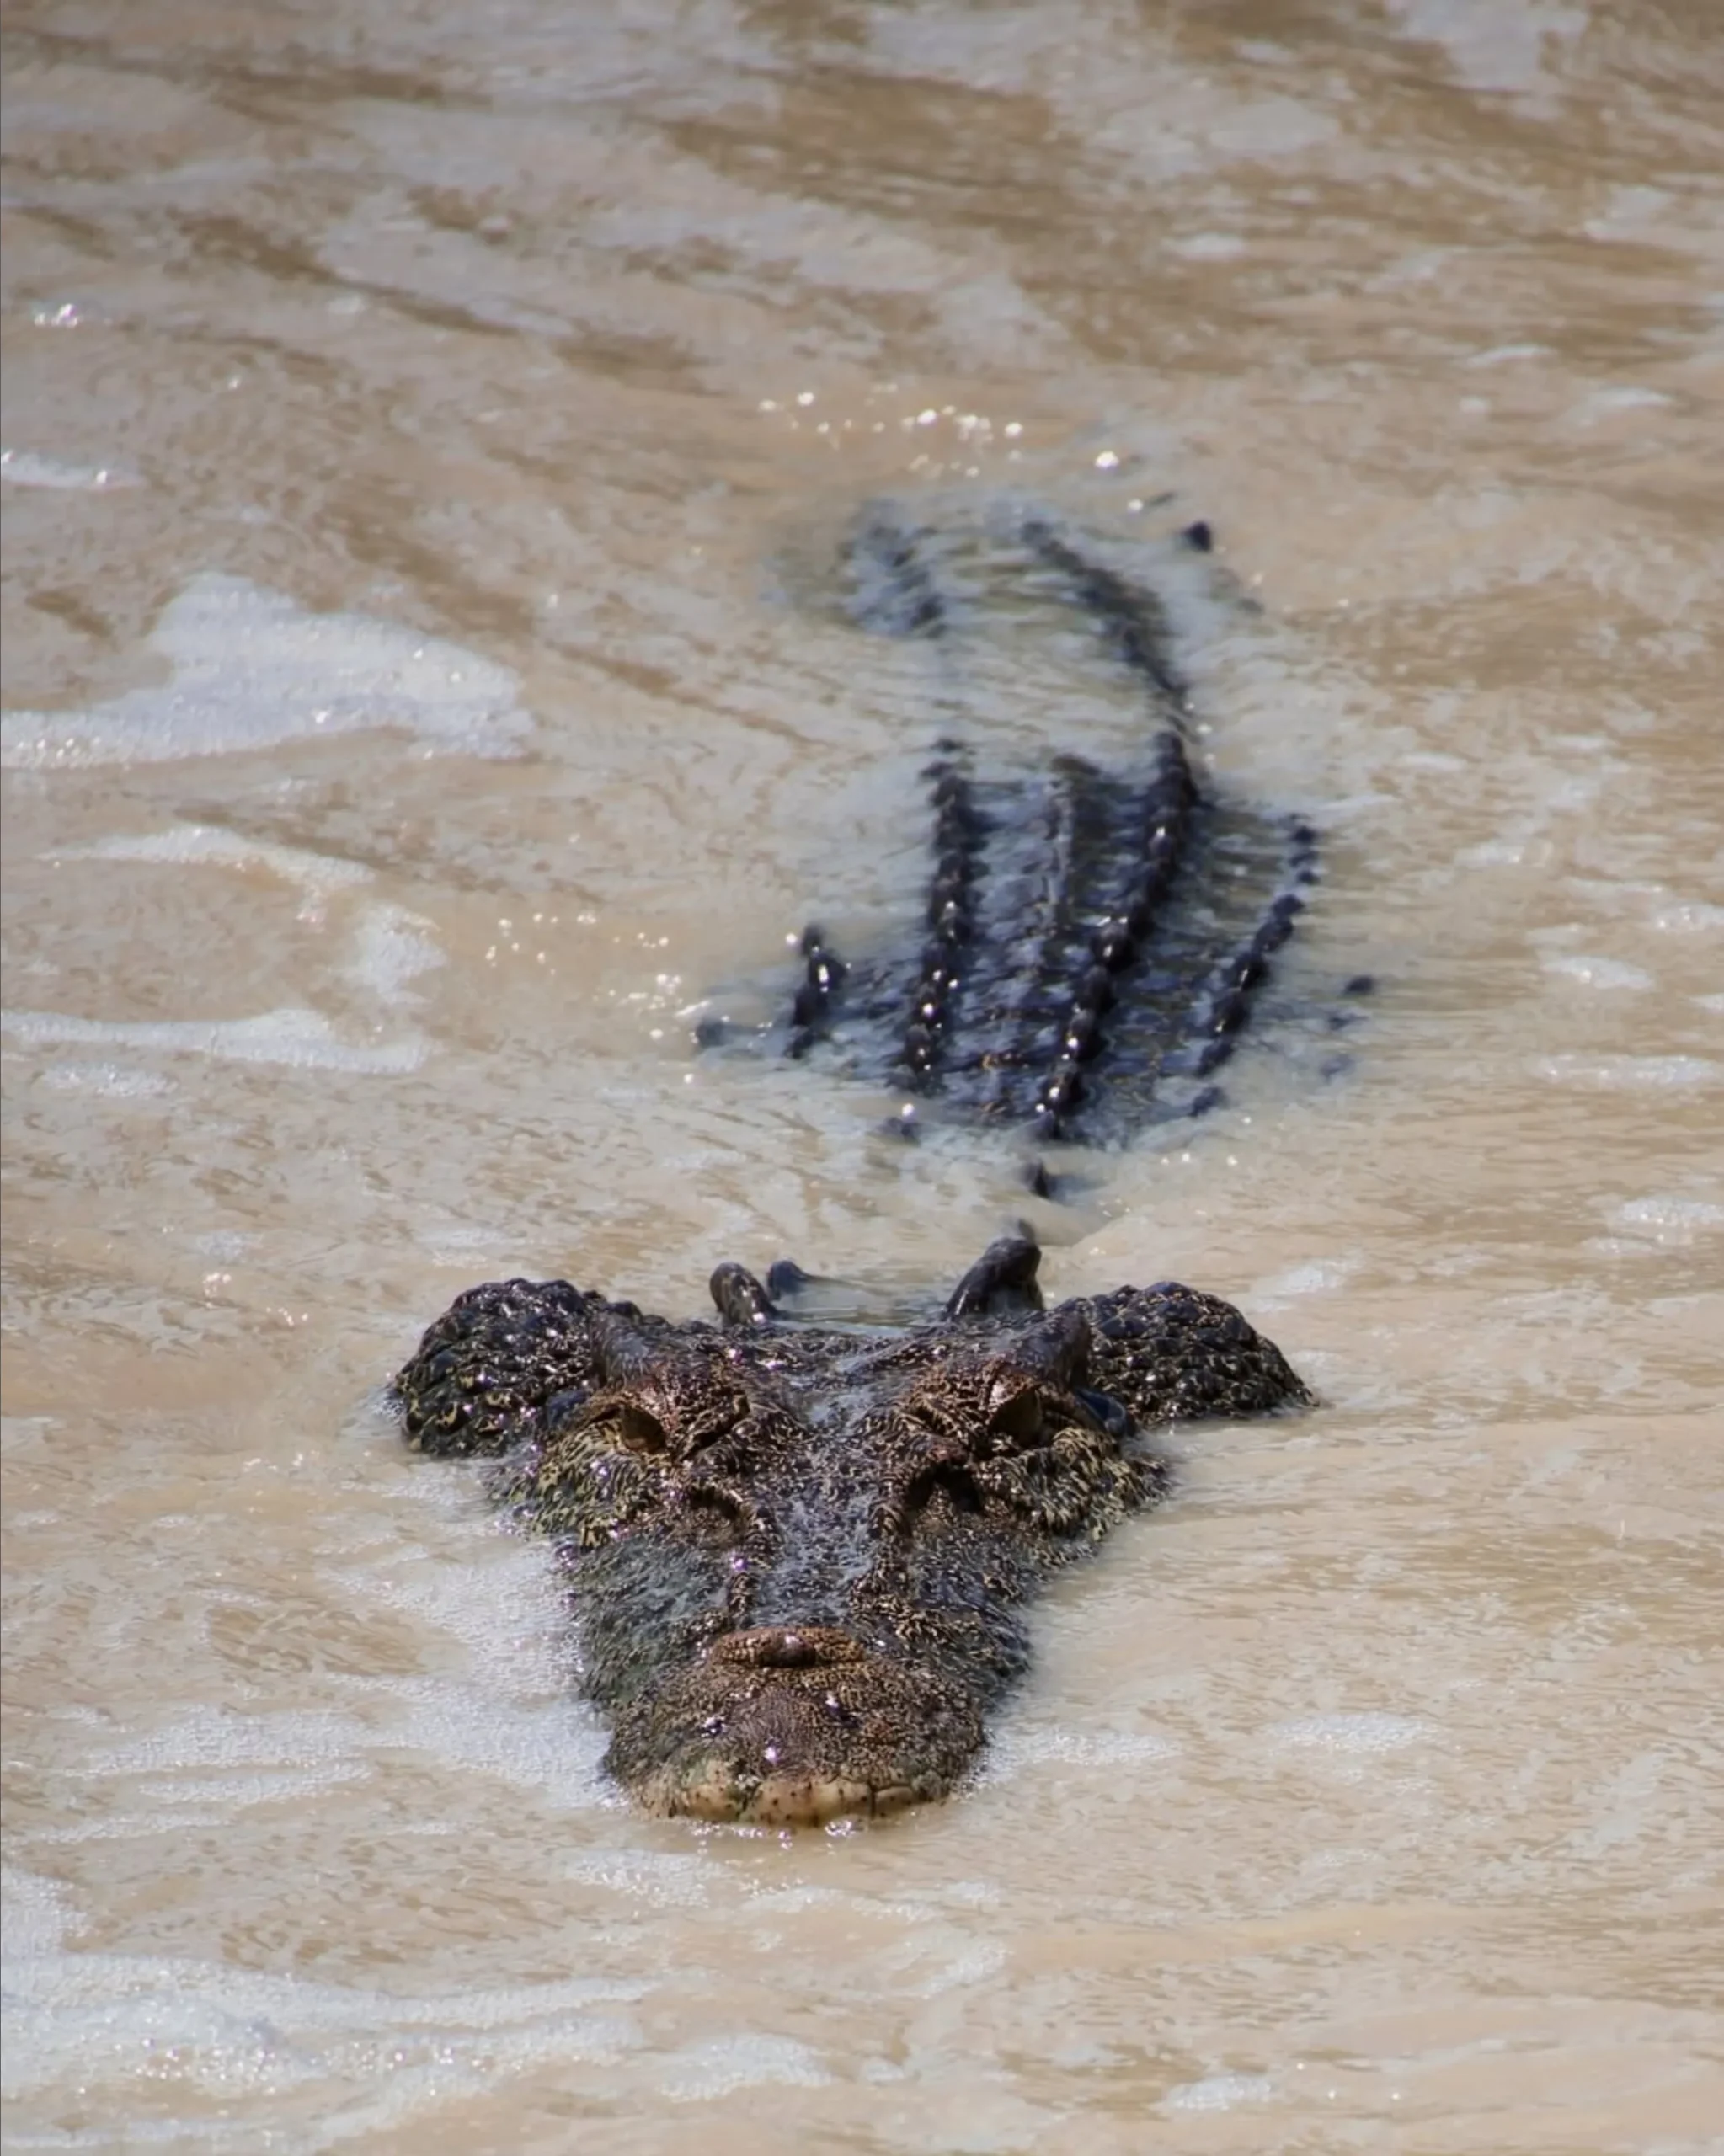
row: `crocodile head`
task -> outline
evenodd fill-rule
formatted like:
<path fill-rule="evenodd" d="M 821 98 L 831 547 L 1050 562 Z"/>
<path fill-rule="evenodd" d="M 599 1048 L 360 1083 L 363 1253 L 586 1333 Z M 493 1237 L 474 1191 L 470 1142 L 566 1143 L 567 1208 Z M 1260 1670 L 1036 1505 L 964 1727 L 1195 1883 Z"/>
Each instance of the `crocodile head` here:
<path fill-rule="evenodd" d="M 1040 1308 L 1032 1245 L 1006 1242 L 967 1275 L 941 1321 L 909 1331 L 865 1333 L 782 1322 L 763 1290 L 734 1267 L 714 1277 L 723 1325 L 673 1325 L 556 1283 L 497 1283 L 458 1301 L 396 1381 L 411 1438 L 429 1450 L 503 1450 L 499 1492 L 557 1543 L 568 1572 L 584 1689 L 612 1725 L 607 1767 L 638 1801 L 659 1813 L 783 1825 L 890 1812 L 947 1792 L 982 1747 L 989 1710 L 1028 1662 L 1025 1609 L 1043 1575 L 1092 1547 L 1121 1517 L 1160 1494 L 1167 1472 L 1144 1426 L 1183 1412 L 1272 1406 L 1304 1395 L 1278 1353 L 1226 1305 L 1171 1286 Z"/>

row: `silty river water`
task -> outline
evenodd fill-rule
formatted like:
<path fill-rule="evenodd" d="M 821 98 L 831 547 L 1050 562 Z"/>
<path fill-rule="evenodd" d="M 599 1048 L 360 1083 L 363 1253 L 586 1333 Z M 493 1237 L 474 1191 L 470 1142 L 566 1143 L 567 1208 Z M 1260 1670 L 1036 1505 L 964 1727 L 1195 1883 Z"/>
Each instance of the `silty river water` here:
<path fill-rule="evenodd" d="M 7 2148 L 1071 2153 L 1715 2148 L 1724 2113 L 1724 28 L 1711 0 L 885 0 L 198 7 L 18 0 L 6 27 L 4 579 Z M 817 907 L 854 940 L 915 905 L 933 720 L 898 649 L 807 601 L 855 504 L 873 494 L 1050 502 L 1151 568 L 1174 524 L 1212 519 L 1225 573 L 1262 611 L 1218 611 L 1198 652 L 1205 739 L 1219 771 L 1254 798 L 1304 811 L 1325 841 L 1294 978 L 1314 996 L 1349 974 L 1376 977 L 1349 1063 L 1325 1083 L 1266 1035 L 1204 1124 L 1096 1161 L 1076 1204 L 1038 1213 L 1057 1293 L 1174 1275 L 1240 1300 L 1320 1388 L 1302 1419 L 1192 1432 L 1180 1496 L 1064 1579 L 1037 1619 L 1039 1657 L 974 1787 L 873 1828 L 787 1836 L 651 1820 L 627 1809 L 598 1771 L 603 1736 L 569 1691 L 543 1551 L 499 1530 L 471 1481 L 402 1449 L 372 1403 L 419 1330 L 465 1284 L 514 1271 L 565 1273 L 692 1315 L 721 1257 L 804 1263 L 897 1286 L 949 1278 L 1025 1200 L 986 1142 L 885 1148 L 889 1102 L 812 1070 L 695 1058 L 710 996 L 782 963 L 783 940 Z M 1065 743 L 1082 711 L 1033 679 L 983 680 L 985 719 Z"/>

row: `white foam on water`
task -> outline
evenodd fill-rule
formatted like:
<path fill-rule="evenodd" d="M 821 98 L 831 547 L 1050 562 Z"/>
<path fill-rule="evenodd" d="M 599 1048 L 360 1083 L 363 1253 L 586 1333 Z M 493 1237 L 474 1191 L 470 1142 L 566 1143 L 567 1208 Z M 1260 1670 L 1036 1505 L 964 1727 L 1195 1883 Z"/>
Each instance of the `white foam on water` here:
<path fill-rule="evenodd" d="M 1710 1087 L 1724 1076 L 1724 1065 L 1711 1059 L 1689 1055 L 1641 1056 L 1625 1054 L 1585 1055 L 1569 1054 L 1535 1059 L 1532 1066 L 1537 1075 L 1558 1083 L 1586 1086 L 1599 1090 L 1690 1091 Z"/>
<path fill-rule="evenodd" d="M 1257 1282 L 1253 1300 L 1263 1307 L 1294 1297 L 1331 1292 L 1344 1285 L 1349 1277 L 1358 1270 L 1360 1261 L 1353 1257 L 1310 1260 Z"/>
<path fill-rule="evenodd" d="M 58 857 L 66 860 L 100 860 L 221 867 L 243 871 L 259 867 L 277 876 L 311 899 L 323 900 L 336 892 L 371 881 L 371 871 L 362 864 L 308 851 L 247 838 L 218 825 L 181 824 L 159 832 L 139 835 L 116 834 L 87 845 L 64 849 Z"/>
<path fill-rule="evenodd" d="M 295 1710 L 269 1714 L 241 1713 L 209 1705 L 189 1708 L 163 1727 L 128 1739 L 91 1758 L 91 1770 L 103 1773 L 183 1772 L 189 1768 L 262 1764 L 333 1764 L 348 1758 L 365 1734 L 361 1724 L 341 1712 Z"/>
<path fill-rule="evenodd" d="M 422 931 L 433 925 L 420 916 L 395 905 L 376 905 L 366 908 L 355 928 L 354 954 L 344 969 L 349 979 L 392 1007 L 415 1000 L 409 985 L 422 974 L 445 964 L 444 953 Z"/>
<path fill-rule="evenodd" d="M 665 2093 L 677 2101 L 707 2100 L 749 2088 L 771 2085 L 813 2087 L 825 2085 L 834 2079 L 809 2047 L 791 2038 L 750 2033 L 705 2041 L 670 2053 L 664 2059 L 657 2079 Z"/>
<path fill-rule="evenodd" d="M 428 2108 L 493 2089 L 499 2073 L 576 2060 L 613 2063 L 643 2041 L 633 2016 L 593 2009 L 639 2000 L 649 1984 L 579 1977 L 416 1998 L 184 1957 L 77 1951 L 67 1944 L 76 1924 L 60 1892 L 48 1881 L 8 1865 L 4 1878 L 8 2038 L 0 2055 L 0 2091 L 8 2104 L 76 2086 L 113 2105 L 153 2099 L 125 2141 L 158 2138 L 179 2147 L 204 2137 L 232 2146 L 232 2121 L 211 2121 L 207 2137 L 191 2119 L 162 2119 L 159 2136 L 149 2122 L 166 2083 L 221 2100 L 323 2096 L 317 2125 L 296 2124 L 291 2145 L 311 2151 L 350 2144 L 356 2131 L 398 2123 Z M 109 2124 L 54 2135 L 45 2145 L 93 2148 L 114 2145 Z"/>
<path fill-rule="evenodd" d="M 709 1903 L 715 1882 L 714 1868 L 702 1857 L 679 1855 L 661 1849 L 630 1852 L 574 1849 L 563 1855 L 558 1865 L 559 1876 L 636 1899 L 653 1907 L 704 1907 Z"/>
<path fill-rule="evenodd" d="M 20 1010 L 0 1011 L 0 1029 L 33 1045 L 88 1044 L 202 1054 L 238 1063 L 280 1065 L 306 1070 L 338 1070 L 362 1075 L 403 1075 L 419 1067 L 429 1047 L 421 1035 L 409 1032 L 392 1041 L 360 1044 L 343 1041 L 326 1017 L 307 1008 L 287 1007 L 238 1020 L 205 1021 L 104 1022 L 56 1013 Z"/>
<path fill-rule="evenodd" d="M 111 1839 L 200 1827 L 224 1828 L 250 1806 L 307 1799 L 340 1784 L 365 1780 L 371 1771 L 366 1728 L 359 1719 L 337 1712 L 300 1710 L 255 1713 L 200 1705 L 182 1711 L 157 1728 L 92 1753 L 83 1770 L 104 1779 L 115 1800 L 96 1816 L 42 1828 L 36 1838 L 45 1844 Z"/>
<path fill-rule="evenodd" d="M 1656 409 L 1670 407 L 1674 400 L 1666 393 L 1641 384 L 1608 385 L 1588 394 L 1572 407 L 1567 416 L 1576 424 L 1586 427 L 1618 412 Z"/>
<path fill-rule="evenodd" d="M 1289 1749 L 1311 1749 L 1348 1756 L 1383 1753 L 1400 1750 L 1426 1739 L 1432 1734 L 1430 1725 L 1421 1719 L 1380 1712 L 1325 1714 L 1294 1719 L 1272 1726 L 1266 1733 L 1273 1742 Z"/>
<path fill-rule="evenodd" d="M 77 1911 L 67 1892 L 49 1880 L 8 1864 L 1 1876 L 6 1944 L 7 2040 L 0 2057 L 0 2092 L 9 2106 L 77 2086 L 89 2095 L 97 2124 L 87 2132 L 52 2133 L 41 2146 L 109 2147 L 112 2119 L 141 2104 L 147 2140 L 166 2084 L 220 2101 L 295 2100 L 290 2145 L 312 2151 L 348 2145 L 357 2131 L 389 2126 L 494 2088 L 499 2074 L 580 2062 L 612 2064 L 643 2041 L 633 2016 L 595 2009 L 645 1997 L 651 1983 L 579 1977 L 477 1990 L 464 1983 L 423 1997 L 246 1968 L 203 1957 L 80 1951 Z M 396 1748 L 396 1732 L 377 1732 L 369 1716 L 298 1711 L 254 1716 L 199 1706 L 109 1748 L 92 1763 L 93 1771 L 137 1777 L 131 1798 L 101 1823 L 119 1835 L 175 1830 L 174 1802 L 189 1796 L 216 1801 L 185 1822 L 200 1831 L 231 1820 L 235 1805 L 307 1796 L 325 1780 L 364 1773 L 367 1745 Z M 179 2148 L 205 2137 L 194 2119 L 163 2119 L 161 2139 Z M 454 1718 L 473 1731 L 485 1717 L 470 1697 Z M 231 2121 L 206 2137 L 231 2146 Z M 83 1838 L 75 1825 L 42 1839 Z"/>
<path fill-rule="evenodd" d="M 126 1069 L 113 1062 L 62 1063 L 50 1066 L 40 1073 L 40 1082 L 56 1091 L 87 1093 L 104 1097 L 150 1099 L 171 1095 L 175 1090 L 173 1081 L 157 1074 Z"/>
<path fill-rule="evenodd" d="M 88 466 L 24 450 L 0 449 L 0 479 L 17 486 L 53 490 L 100 492 L 132 488 L 143 483 L 135 472 L 121 463 Z"/>
<path fill-rule="evenodd" d="M 80 712 L 10 712 L 0 716 L 0 765 L 35 769 L 141 762 L 259 750 L 291 741 L 382 727 L 398 727 L 440 749 L 493 756 L 513 754 L 531 723 L 519 704 L 520 679 L 513 671 L 445 640 L 358 614 L 314 615 L 288 597 L 233 575 L 200 574 L 164 610 L 147 644 L 173 667 L 169 682 L 134 689 Z"/>
<path fill-rule="evenodd" d="M 1588 21 L 1584 12 L 1542 0 L 1522 0 L 1521 5 L 1505 8 L 1495 0 L 1390 0 L 1385 10 L 1392 32 L 1405 39 L 1439 46 L 1453 74 L 1470 90 L 1502 93 L 1534 100 L 1546 110 L 1561 81 L 1551 68 L 1552 48 L 1577 37 Z"/>
<path fill-rule="evenodd" d="M 1523 342 L 1494 346 L 1468 355 L 1460 364 L 1471 368 L 1486 368 L 1529 359 L 1551 356 L 1551 348 L 1536 343 Z"/>
<path fill-rule="evenodd" d="M 1676 901 L 1659 907 L 1650 915 L 1650 925 L 1658 931 L 1679 934 L 1715 933 L 1724 927 L 1724 906 L 1707 901 Z"/>
<path fill-rule="evenodd" d="M 417 1244 L 433 1265 L 466 1267 L 504 1262 L 518 1246 L 519 1236 L 504 1227 L 490 1228 L 456 1222 L 440 1222 L 417 1230 Z"/>
<path fill-rule="evenodd" d="M 566 1586 L 544 1541 L 504 1535 L 489 1511 L 480 1513 L 480 1486 L 457 1469 L 416 1474 L 413 1482 L 432 1512 L 427 1547 L 328 1567 L 327 1576 L 341 1605 L 380 1609 L 408 1620 L 416 1634 L 440 1634 L 467 1650 L 469 1668 L 366 1677 L 362 1691 L 374 1708 L 387 1702 L 387 1745 L 421 1749 L 442 1768 L 478 1771 L 512 1785 L 558 1810 L 609 1808 L 616 1794 L 600 1770 L 608 1733 L 574 1695 L 574 1668 Z M 452 1530 L 456 1561 L 453 1562 L 440 1526 Z"/>
<path fill-rule="evenodd" d="M 488 1501 L 470 1462 L 412 1461 L 414 1502 L 424 1508 L 426 1534 L 421 1546 L 392 1547 L 359 1563 L 332 1564 L 326 1572 L 338 1601 L 347 1607 L 360 1600 L 447 1634 L 494 1667 L 494 1678 L 508 1694 L 535 1700 L 560 1689 L 567 1678 L 566 1655 L 558 1646 L 566 1630 L 567 1589 L 546 1540 L 509 1533 Z M 474 1593 L 475 1566 L 483 1568 L 483 1593 Z M 398 1423 L 388 1414 L 382 1425 L 398 1438 Z M 451 1550 L 459 1561 L 452 1566 L 444 1560 Z"/>
<path fill-rule="evenodd" d="M 193 1049 L 238 1060 L 387 1072 L 413 1069 L 423 1058 L 425 1044 L 412 1033 L 385 1043 L 344 1042 L 327 1018 L 316 1012 L 282 1010 L 238 1022 L 175 1021 L 129 1027 L 24 1011 L 3 1015 L 8 1030 L 36 1040 L 96 1038 L 78 1029 L 94 1023 L 105 1027 L 104 1038 L 140 1047 Z M 60 860 L 126 862 L 271 873 L 301 894 L 299 919 L 309 927 L 322 927 L 329 901 L 372 882 L 372 872 L 362 864 L 312 851 L 248 838 L 219 825 L 182 823 L 151 834 L 115 834 L 58 854 Z M 433 924 L 399 905 L 373 901 L 363 904 L 351 931 L 351 951 L 341 973 L 378 1005 L 396 1009 L 415 1001 L 410 985 L 419 975 L 446 963 L 444 954 L 428 933 Z M 118 1094 L 172 1090 L 167 1081 L 116 1072 L 110 1083 L 89 1088 Z M 48 1082 L 73 1091 L 78 1079 L 51 1075 Z"/>
<path fill-rule="evenodd" d="M 988 1756 L 987 1779 L 1008 1779 L 1024 1769 L 1052 1763 L 1093 1769 L 1163 1762 L 1178 1756 L 1182 1748 L 1167 1737 L 1150 1732 L 1108 1732 L 1089 1733 L 1055 1730 L 1036 1732 L 1007 1729 L 995 1737 Z"/>
<path fill-rule="evenodd" d="M 1166 251 L 1182 259 L 1197 261 L 1225 261 L 1236 259 L 1246 252 L 1247 243 L 1242 236 L 1236 233 L 1216 231 L 1206 231 L 1165 243 Z"/>
<path fill-rule="evenodd" d="M 1541 963 L 1545 971 L 1576 980 L 1588 986 L 1609 990 L 1643 990 L 1653 986 L 1653 977 L 1640 967 L 1606 957 L 1588 954 L 1545 955 Z"/>
<path fill-rule="evenodd" d="M 1230 2111 L 1243 2104 L 1262 2103 L 1274 2097 L 1275 2085 L 1268 2076 L 1241 2073 L 1219 2073 L 1174 2087 L 1161 2099 L 1163 2108 L 1177 2112 L 1209 2112 Z"/>
<path fill-rule="evenodd" d="M 365 1726 L 355 1717 L 325 1711 L 242 1712 L 201 1705 L 176 1714 L 160 1726 L 93 1752 L 84 1771 L 103 1780 L 112 1801 L 90 1817 L 74 1814 L 61 1823 L 41 1828 L 35 1838 L 45 1845 L 125 1839 L 141 1834 L 222 1830 L 250 1806 L 287 1801 L 302 1802 L 339 1785 L 364 1780 L 371 1772 Z"/>
<path fill-rule="evenodd" d="M 440 1769 L 456 1768 L 504 1782 L 558 1811 L 609 1810 L 615 1803 L 615 1791 L 600 1770 L 607 1734 L 565 1686 L 556 1695 L 532 1703 L 498 1696 L 489 1673 L 472 1682 L 433 1678 L 379 1679 L 367 1688 L 392 1702 L 399 1716 L 389 1724 L 390 1748 L 412 1747 L 434 1757 Z"/>
<path fill-rule="evenodd" d="M 1613 1225 L 1629 1232 L 1649 1235 L 1662 1242 L 1689 1242 L 1697 1234 L 1724 1227 L 1724 1204 L 1675 1193 L 1656 1193 L 1622 1203 L 1612 1209 L 1609 1216 Z"/>
<path fill-rule="evenodd" d="M 64 1889 L 56 1882 L 9 1863 L 0 1864 L 0 1912 L 3 1915 L 8 1963 L 32 1959 L 61 1950 L 78 1927 Z"/>

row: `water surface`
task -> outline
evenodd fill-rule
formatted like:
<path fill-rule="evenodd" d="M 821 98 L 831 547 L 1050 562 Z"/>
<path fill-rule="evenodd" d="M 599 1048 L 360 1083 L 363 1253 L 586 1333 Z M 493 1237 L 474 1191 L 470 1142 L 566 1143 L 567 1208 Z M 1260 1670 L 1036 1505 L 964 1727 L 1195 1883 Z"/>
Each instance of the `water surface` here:
<path fill-rule="evenodd" d="M 1297 6 L 746 4 L 17 5 L 8 12 L 3 232 L 8 2147 L 702 2151 L 1700 2150 L 1724 2116 L 1723 1694 L 1724 759 L 1719 750 L 1724 43 L 1703 0 L 1304 0 Z M 1218 779 L 1320 823 L 1326 881 L 1297 948 L 1310 993 L 1368 970 L 1380 985 L 1335 1077 L 1266 1043 L 1209 1125 L 1102 1161 L 1080 1206 L 1043 1220 L 1057 1291 L 1177 1275 L 1240 1299 L 1323 1391 L 1306 1420 L 1192 1434 L 1182 1495 L 1049 1598 L 1038 1666 L 969 1795 L 882 1829 L 781 1838 L 641 1820 L 605 1787 L 598 1728 L 569 1697 L 543 1556 L 500 1533 L 462 1476 L 405 1458 L 366 1399 L 456 1289 L 508 1271 L 553 1272 L 690 1314 L 717 1259 L 802 1261 L 891 1283 L 953 1278 L 1022 1200 L 988 1147 L 883 1148 L 878 1097 L 788 1070 L 690 1059 L 703 1000 L 770 969 L 811 909 L 862 937 L 914 905 L 915 774 L 934 728 L 915 656 L 861 640 L 807 594 L 857 500 L 953 489 L 1043 499 L 1143 560 L 1187 516 L 1213 520 L 1226 578 L 1262 606 L 1208 617 L 1198 690 Z M 1002 729 L 1070 727 L 1004 667 L 973 692 Z"/>

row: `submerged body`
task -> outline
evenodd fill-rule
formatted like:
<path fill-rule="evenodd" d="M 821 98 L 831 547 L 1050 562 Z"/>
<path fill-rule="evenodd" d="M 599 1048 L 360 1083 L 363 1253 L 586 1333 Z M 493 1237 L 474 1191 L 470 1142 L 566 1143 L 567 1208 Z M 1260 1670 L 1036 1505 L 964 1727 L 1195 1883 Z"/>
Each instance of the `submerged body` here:
<path fill-rule="evenodd" d="M 981 1748 L 989 1711 L 1028 1663 L 1025 1608 L 1046 1574 L 1091 1550 L 1120 1518 L 1158 1500 L 1169 1478 L 1152 1431 L 1195 1415 L 1254 1415 L 1310 1398 L 1278 1352 L 1227 1304 L 1172 1283 L 1072 1299 L 1048 1312 L 1037 1289 L 1035 1245 L 1008 1239 L 970 1269 L 937 1322 L 894 1333 L 798 1325 L 742 1267 L 724 1266 L 713 1278 L 719 1323 L 674 1323 L 562 1283 L 492 1283 L 465 1294 L 429 1331 L 393 1387 L 409 1443 L 430 1454 L 493 1457 L 496 1495 L 557 1543 L 568 1572 L 583 1689 L 613 1727 L 606 1764 L 636 1801 L 659 1813 L 785 1824 L 891 1811 L 947 1793 Z"/>
<path fill-rule="evenodd" d="M 929 702 L 942 715 L 929 766 L 931 865 L 918 931 L 894 947 L 843 955 L 816 926 L 802 937 L 803 976 L 786 1017 L 768 1033 L 798 1059 L 830 1041 L 858 1075 L 903 1090 L 906 1134 L 929 1113 L 1020 1129 L 1033 1141 L 1116 1141 L 1150 1122 L 1204 1113 L 1222 1098 L 1216 1075 L 1229 1059 L 1317 877 L 1317 835 L 1305 818 L 1232 798 L 1205 780 L 1167 607 L 1156 590 L 1120 573 L 1033 509 L 951 504 L 936 529 L 878 504 L 860 518 L 846 550 L 847 612 L 862 628 L 926 646 Z M 964 716 L 968 678 L 1021 657 L 1043 676 L 1017 696 L 1036 721 L 1027 755 L 991 738 L 980 755 Z M 1188 556 L 1209 551 L 1207 526 L 1182 534 Z"/>

